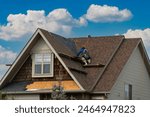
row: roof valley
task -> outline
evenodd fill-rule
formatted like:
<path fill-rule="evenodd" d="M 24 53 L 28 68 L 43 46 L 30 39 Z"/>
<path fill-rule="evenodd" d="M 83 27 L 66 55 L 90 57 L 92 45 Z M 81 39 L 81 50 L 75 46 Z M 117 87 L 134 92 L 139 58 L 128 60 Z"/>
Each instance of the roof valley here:
<path fill-rule="evenodd" d="M 91 86 L 90 92 L 92 92 L 98 83 L 101 78 L 102 75 L 110 63 L 114 56 L 115 55 L 122 44 L 125 38 L 123 37 L 118 45 L 110 57 L 108 61 L 104 67 L 103 69 L 98 76 L 97 80 L 95 82 L 92 87 Z"/>

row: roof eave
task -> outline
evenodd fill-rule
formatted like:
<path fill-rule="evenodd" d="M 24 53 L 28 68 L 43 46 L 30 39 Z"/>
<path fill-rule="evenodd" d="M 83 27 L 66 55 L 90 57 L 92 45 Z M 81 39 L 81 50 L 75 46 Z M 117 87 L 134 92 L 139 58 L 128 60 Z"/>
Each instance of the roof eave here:
<path fill-rule="evenodd" d="M 10 91 L 8 92 L 4 91 L 0 93 L 4 95 L 17 94 L 41 94 L 48 93 L 52 93 L 52 91 L 51 90 L 47 91 L 48 90 L 45 91 L 41 90 L 43 91 L 38 90 L 40 91 L 36 90 L 38 91 Z M 67 90 L 63 92 L 67 93 L 84 93 L 87 91 L 79 90 Z"/>

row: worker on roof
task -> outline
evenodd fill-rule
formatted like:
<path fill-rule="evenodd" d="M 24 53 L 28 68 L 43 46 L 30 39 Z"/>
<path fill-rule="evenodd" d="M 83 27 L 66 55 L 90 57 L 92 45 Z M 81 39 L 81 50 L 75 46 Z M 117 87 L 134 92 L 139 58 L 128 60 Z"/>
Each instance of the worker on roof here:
<path fill-rule="evenodd" d="M 90 63 L 91 63 L 91 58 L 86 48 L 84 47 L 82 47 L 77 54 L 77 57 L 81 58 L 81 59 L 84 63 L 86 65 Z"/>

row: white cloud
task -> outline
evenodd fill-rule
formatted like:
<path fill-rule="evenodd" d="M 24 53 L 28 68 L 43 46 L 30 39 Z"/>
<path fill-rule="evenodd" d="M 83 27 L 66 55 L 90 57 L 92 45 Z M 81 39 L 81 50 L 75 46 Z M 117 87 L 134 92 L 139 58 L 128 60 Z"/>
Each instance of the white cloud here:
<path fill-rule="evenodd" d="M 142 38 L 142 39 L 144 43 L 147 48 L 150 48 L 150 28 L 147 28 L 143 30 L 139 29 L 134 30 L 130 29 L 124 34 L 126 38 L 135 38 L 139 37 Z"/>
<path fill-rule="evenodd" d="M 14 52 L 5 48 L 0 45 L 0 64 L 5 64 L 12 63 L 16 57 L 17 55 L 18 54 Z"/>
<path fill-rule="evenodd" d="M 10 14 L 7 18 L 7 24 L 5 25 L 0 25 L 0 39 L 7 40 L 15 40 L 20 39 L 24 36 L 30 34 L 30 35 L 38 28 L 43 28 L 51 32 L 62 34 L 70 34 L 70 33 L 72 30 L 72 28 L 77 27 L 86 26 L 88 23 L 88 21 L 97 22 L 119 22 L 129 20 L 132 16 L 132 12 L 127 9 L 119 10 L 119 8 L 115 6 L 111 6 L 103 5 L 105 6 L 91 4 L 93 5 L 90 5 L 87 11 L 87 13 L 76 19 L 77 18 L 73 18 L 73 17 L 65 8 L 55 9 L 46 15 L 44 10 L 28 10 L 26 14 Z"/>
<path fill-rule="evenodd" d="M 17 55 L 18 54 L 14 52 L 5 48 L 0 45 L 0 80 L 4 74 L 5 74 L 9 67 L 5 65 L 7 64 L 11 64 L 13 62 Z"/>
<path fill-rule="evenodd" d="M 119 10 L 119 8 L 115 6 L 109 6 L 105 5 L 101 6 L 102 5 L 96 5 L 92 4 L 87 11 L 87 13 L 83 16 L 88 20 L 94 22 L 120 22 L 128 20 L 132 17 L 132 15 L 131 11 L 127 9 Z"/>
<path fill-rule="evenodd" d="M 150 58 L 150 28 L 147 28 L 143 30 L 139 29 L 134 30 L 130 29 L 125 33 L 124 34 L 126 38 L 142 38 L 143 41 L 149 56 Z"/>
<path fill-rule="evenodd" d="M 7 18 L 8 23 L 5 25 L 1 25 L 0 28 L 0 38 L 5 40 L 9 40 L 18 39 L 27 34 L 32 34 L 39 26 L 39 28 L 43 28 L 48 30 L 52 32 L 59 33 L 59 32 L 64 33 L 70 33 L 73 27 L 77 27 L 86 25 L 86 19 L 85 21 L 82 17 L 78 19 L 73 18 L 71 14 L 65 9 L 56 9 L 52 11 L 46 16 L 44 10 L 37 11 L 33 10 L 29 10 L 28 9 L 27 14 L 10 14 Z"/>
<path fill-rule="evenodd" d="M 0 80 L 2 78 L 9 68 L 9 67 L 3 64 L 1 65 L 0 63 Z"/>

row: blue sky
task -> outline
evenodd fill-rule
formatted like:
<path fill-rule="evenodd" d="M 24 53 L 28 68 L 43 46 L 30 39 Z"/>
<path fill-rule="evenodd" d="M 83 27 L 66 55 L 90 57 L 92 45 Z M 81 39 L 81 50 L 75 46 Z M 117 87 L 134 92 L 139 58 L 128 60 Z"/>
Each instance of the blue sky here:
<path fill-rule="evenodd" d="M 31 36 L 37 27 L 41 27 L 55 33 L 60 34 L 63 36 L 69 37 L 88 36 L 86 35 L 99 36 L 108 35 L 123 34 L 127 37 L 142 37 L 149 55 L 150 55 L 150 9 L 149 4 L 150 6 L 150 1 L 148 0 L 140 1 L 142 0 L 0 0 L 0 58 L 0 62 L 1 66 L 0 69 L 0 73 L 5 71 L 4 64 L 12 62 L 28 40 L 29 40 Z"/>

